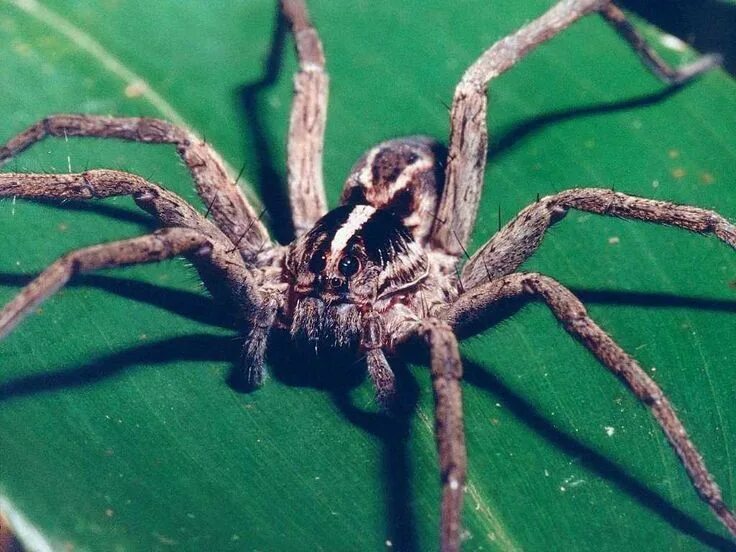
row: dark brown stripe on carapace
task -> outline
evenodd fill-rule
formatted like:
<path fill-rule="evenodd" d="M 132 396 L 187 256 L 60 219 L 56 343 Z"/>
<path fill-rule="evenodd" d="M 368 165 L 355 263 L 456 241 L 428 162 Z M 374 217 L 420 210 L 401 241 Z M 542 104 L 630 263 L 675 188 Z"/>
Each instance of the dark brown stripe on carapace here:
<path fill-rule="evenodd" d="M 379 268 L 376 283 L 376 289 L 379 296 L 395 292 L 423 279 L 427 273 L 429 259 L 398 216 L 389 210 L 379 209 L 366 205 L 341 206 L 324 216 L 305 237 L 302 261 L 310 273 L 324 277 L 328 272 L 331 278 L 342 278 L 346 285 L 351 275 L 346 273 L 347 267 L 340 268 L 340 263 L 347 259 L 363 257 L 364 261 Z"/>
<path fill-rule="evenodd" d="M 376 289 L 379 297 L 402 290 L 424 279 L 428 271 L 428 260 L 426 254 L 414 240 L 410 232 L 395 214 L 387 210 L 376 210 L 355 233 L 347 243 L 345 250 L 349 252 L 354 249 L 361 249 L 369 261 L 381 267 L 377 282 Z"/>
<path fill-rule="evenodd" d="M 387 210 L 376 210 L 368 219 L 354 234 L 347 243 L 346 250 L 349 250 L 356 245 L 361 245 L 363 250 L 370 261 L 384 267 L 395 259 L 397 255 L 403 254 L 408 251 L 408 245 L 413 239 L 410 233 L 405 227 L 399 218 Z"/>

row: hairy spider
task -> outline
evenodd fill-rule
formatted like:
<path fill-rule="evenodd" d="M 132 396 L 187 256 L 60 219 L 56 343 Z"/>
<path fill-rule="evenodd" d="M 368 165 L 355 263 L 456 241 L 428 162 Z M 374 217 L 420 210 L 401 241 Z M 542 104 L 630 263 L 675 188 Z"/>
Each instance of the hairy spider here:
<path fill-rule="evenodd" d="M 295 36 L 300 68 L 296 77 L 288 144 L 289 193 L 296 239 L 287 247 L 274 243 L 254 210 L 226 172 L 217 152 L 190 132 L 161 120 L 56 114 L 38 122 L 0 147 L 0 163 L 8 160 L 46 136 L 86 136 L 175 145 L 192 176 L 212 222 L 176 195 L 138 176 L 113 170 L 92 170 L 77 174 L 0 174 L 0 197 L 83 200 L 128 195 L 166 227 L 149 235 L 74 251 L 55 262 L 0 311 L 0 337 L 6 335 L 36 306 L 67 283 L 74 274 L 97 269 L 157 261 L 181 255 L 191 259 L 212 295 L 233 306 L 242 320 L 246 340 L 241 361 L 243 376 L 252 387 L 264 383 L 264 356 L 271 331 L 286 331 L 304 349 L 345 349 L 363 358 L 381 403 L 390 404 L 395 392 L 394 376 L 386 357 L 408 341 L 425 342 L 429 349 L 436 406 L 436 432 L 443 490 L 441 510 L 441 549 L 456 550 L 460 547 L 461 509 L 466 466 L 460 387 L 462 372 L 455 331 L 483 324 L 490 312 L 506 299 L 533 296 L 545 302 L 562 324 L 649 407 L 687 471 L 698 494 L 735 537 L 736 519 L 724 502 L 701 457 L 663 393 L 642 368 L 590 319 L 581 303 L 563 285 L 541 274 L 515 272 L 538 247 L 547 229 L 571 209 L 671 225 L 700 233 L 711 233 L 736 248 L 736 227 L 717 214 L 703 209 L 634 197 L 604 189 L 573 189 L 537 200 L 497 233 L 458 269 L 475 222 L 486 157 L 486 93 L 489 81 L 514 65 L 522 56 L 587 14 L 598 13 L 628 41 L 644 63 L 667 83 L 680 84 L 717 64 L 717 58 L 708 55 L 680 69 L 669 68 L 647 45 L 612 3 L 601 0 L 563 0 L 537 19 L 490 47 L 465 73 L 456 89 L 451 112 L 452 130 L 446 162 L 436 141 L 418 135 L 379 143 L 358 160 L 346 182 L 340 207 L 328 212 L 322 181 L 322 153 L 328 85 L 320 41 L 301 0 L 282 0 L 282 7 Z"/>

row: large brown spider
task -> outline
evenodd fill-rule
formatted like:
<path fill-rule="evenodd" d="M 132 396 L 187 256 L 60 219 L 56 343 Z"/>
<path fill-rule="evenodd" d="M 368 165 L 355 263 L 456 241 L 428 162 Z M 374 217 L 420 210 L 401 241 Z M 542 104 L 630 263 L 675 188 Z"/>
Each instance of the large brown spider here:
<path fill-rule="evenodd" d="M 436 429 L 443 489 L 441 524 L 442 550 L 457 550 L 460 545 L 460 514 L 465 476 L 465 454 L 459 383 L 462 373 L 454 331 L 481 324 L 493 308 L 508 298 L 535 296 L 545 301 L 562 325 L 649 406 L 690 476 L 696 491 L 735 537 L 736 521 L 666 398 L 652 378 L 589 318 L 582 304 L 560 283 L 539 274 L 514 272 L 537 249 L 546 229 L 571 209 L 673 225 L 700 233 L 711 233 L 736 248 L 736 227 L 714 212 L 645 199 L 601 189 L 575 189 L 540 199 L 498 232 L 465 263 L 459 274 L 456 270 L 474 224 L 486 157 L 486 92 L 489 81 L 512 66 L 529 51 L 585 15 L 596 12 L 615 27 L 651 69 L 668 83 L 679 84 L 712 67 L 717 60 L 708 56 L 675 71 L 655 55 L 613 4 L 600 0 L 565 0 L 519 31 L 493 45 L 466 72 L 456 89 L 451 116 L 452 132 L 444 177 L 438 173 L 437 144 L 420 136 L 387 141 L 370 150 L 357 163 L 346 183 L 342 206 L 327 213 L 322 180 L 321 160 L 328 85 L 320 41 L 300 0 L 283 0 L 282 7 L 296 38 L 301 71 L 297 74 L 288 145 L 289 189 L 296 239 L 288 248 L 273 243 L 254 210 L 228 176 L 217 154 L 193 134 L 163 121 L 60 114 L 46 118 L 10 140 L 0 151 L 2 163 L 46 136 L 85 136 L 173 144 L 189 169 L 214 224 L 177 196 L 137 176 L 112 170 L 93 170 L 78 174 L 0 174 L 0 196 L 78 201 L 130 194 L 138 205 L 159 219 L 166 228 L 149 235 L 71 252 L 49 267 L 0 312 L 0 337 L 6 334 L 37 305 L 64 285 L 74 274 L 95 269 L 158 261 L 182 254 L 193 262 L 213 296 L 233 305 L 243 320 L 246 343 L 242 358 L 243 374 L 249 384 L 257 387 L 264 381 L 263 359 L 270 331 L 287 330 L 298 344 L 317 349 L 334 347 L 356 351 L 363 356 L 381 402 L 391 403 L 395 379 L 385 356 L 410 340 L 424 340 L 429 347 L 436 405 Z"/>

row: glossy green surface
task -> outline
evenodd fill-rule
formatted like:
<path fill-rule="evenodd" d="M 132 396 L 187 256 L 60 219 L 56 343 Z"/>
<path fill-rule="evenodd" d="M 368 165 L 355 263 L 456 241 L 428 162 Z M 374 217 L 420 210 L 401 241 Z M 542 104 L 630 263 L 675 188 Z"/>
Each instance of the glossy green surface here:
<path fill-rule="evenodd" d="M 369 384 L 320 386 L 300 374 L 303 361 L 291 352 L 262 391 L 244 395 L 226 383 L 240 344 L 183 261 L 86 276 L 54 297 L 0 345 L 0 508 L 19 517 L 56 550 L 428 550 L 436 547 L 439 494 L 428 371 L 420 365 L 400 372 L 409 402 L 418 396 L 415 413 L 393 420 L 377 412 Z M 470 469 L 465 514 L 466 550 L 677 550 L 730 549 L 725 531 L 696 496 L 680 465 L 646 410 L 559 328 L 544 307 L 535 304 L 461 347 L 466 362 L 465 411 Z M 273 2 L 75 1 L 0 3 L 0 141 L 53 111 L 179 117 L 213 143 L 262 197 L 279 189 L 294 62 L 288 41 L 285 62 L 274 82 L 259 86 L 273 31 Z M 479 246 L 503 222 L 538 196 L 575 186 L 615 186 L 616 190 L 710 207 L 736 220 L 736 84 L 721 71 L 669 95 L 601 21 L 591 19 L 577 25 L 499 80 L 490 91 L 492 146 L 483 201 L 472 248 Z M 717 241 L 676 230 L 574 213 L 554 229 L 526 268 L 546 272 L 579 292 L 598 322 L 644 365 L 669 394 L 731 504 L 736 503 L 736 315 L 736 254 Z M 549 1 L 377 2 L 313 2 L 313 15 L 324 40 L 332 82 L 325 162 L 328 195 L 334 203 L 349 168 L 360 153 L 381 139 L 420 132 L 445 140 L 452 89 L 464 68 L 490 43 L 541 12 Z M 65 209 L 8 200 L 0 201 L 0 301 L 7 302 L 27 279 L 69 249 L 147 232 L 150 224 L 127 199 Z M 93 140 L 48 140 L 24 154 L 6 170 L 56 172 L 106 166 L 137 172 L 197 202 L 189 180 L 171 148 Z M 673 62 L 693 55 L 664 50 Z M 146 81 L 145 94 L 130 78 Z"/>

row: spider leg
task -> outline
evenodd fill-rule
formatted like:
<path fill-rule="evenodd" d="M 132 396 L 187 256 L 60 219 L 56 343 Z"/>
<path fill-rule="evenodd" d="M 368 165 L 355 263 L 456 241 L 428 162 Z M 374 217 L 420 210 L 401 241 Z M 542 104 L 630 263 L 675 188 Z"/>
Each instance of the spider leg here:
<path fill-rule="evenodd" d="M 713 479 L 695 445 L 691 442 L 683 425 L 662 391 L 641 366 L 631 357 L 589 317 L 582 303 L 566 288 L 551 278 L 533 273 L 514 273 L 479 286 L 460 296 L 449 308 L 442 317 L 457 331 L 482 321 L 495 304 L 505 299 L 525 297 L 538 297 L 544 301 L 569 334 L 578 340 L 607 368 L 622 380 L 627 386 L 651 411 L 686 470 L 697 493 L 726 527 L 732 535 L 736 537 L 736 518 L 724 502 L 719 488 Z"/>
<path fill-rule="evenodd" d="M 299 61 L 299 70 L 294 79 L 294 95 L 291 112 L 287 148 L 287 161 L 289 193 L 296 238 L 307 231 L 328 211 L 323 182 L 322 159 L 328 95 L 328 77 L 325 71 L 325 61 L 321 41 L 309 18 L 304 0 L 280 0 L 283 13 L 290 23 L 296 43 L 296 49 Z"/>
<path fill-rule="evenodd" d="M 462 367 L 456 337 L 448 324 L 438 320 L 425 320 L 417 330 L 429 345 L 431 358 L 431 372 L 435 403 L 435 431 L 439 457 L 442 488 L 441 521 L 440 535 L 441 541 L 440 549 L 444 552 L 456 551 L 460 549 L 461 518 L 466 471 L 466 453 L 463 423 L 461 385 Z"/>
<path fill-rule="evenodd" d="M 148 235 L 80 249 L 66 254 L 51 265 L 21 290 L 19 294 L 0 311 L 0 338 L 4 337 L 42 302 L 62 288 L 74 275 L 100 269 L 161 261 L 179 255 L 188 255 L 206 259 L 212 251 L 212 242 L 206 235 L 189 228 L 166 228 Z"/>
<path fill-rule="evenodd" d="M 212 251 L 207 259 L 192 258 L 210 292 L 216 297 L 235 305 L 239 314 L 249 320 L 261 300 L 252 276 L 246 267 L 240 253 L 216 225 L 205 218 L 177 195 L 138 176 L 123 172 L 108 170 L 93 170 L 77 174 L 32 174 L 0 173 L 0 197 L 36 198 L 58 200 L 78 200 L 99 199 L 123 195 L 131 195 L 137 205 L 157 218 L 164 226 L 189 228 L 198 232 L 210 240 Z"/>
<path fill-rule="evenodd" d="M 395 380 L 395 376 L 383 352 L 380 348 L 377 348 L 366 351 L 366 360 L 367 370 L 376 390 L 376 398 L 381 407 L 388 408 L 396 394 Z"/>
<path fill-rule="evenodd" d="M 440 525 L 440 549 L 444 552 L 454 552 L 460 550 L 461 538 L 461 519 L 467 461 L 463 420 L 461 382 L 463 369 L 459 354 L 457 339 L 450 326 L 444 321 L 434 318 L 418 319 L 414 316 L 407 317 L 394 325 L 388 332 L 392 339 L 388 340 L 382 319 L 377 313 L 370 312 L 363 315 L 363 325 L 361 335 L 361 348 L 367 351 L 368 369 L 377 391 L 379 400 L 386 406 L 395 393 L 394 376 L 379 345 L 388 343 L 391 350 L 415 337 L 421 337 L 429 347 L 431 361 L 430 366 L 435 402 L 435 433 L 440 465 L 440 479 L 442 486 L 442 495 Z"/>
<path fill-rule="evenodd" d="M 451 134 L 444 189 L 432 230 L 432 244 L 443 251 L 459 257 L 467 245 L 475 220 L 483 182 L 488 138 L 486 126 L 487 112 L 487 89 L 490 81 L 510 68 L 539 45 L 555 36 L 585 15 L 599 11 L 630 44 L 648 67 L 667 82 L 679 84 L 717 65 L 720 59 L 716 56 L 705 56 L 693 63 L 678 70 L 670 68 L 657 56 L 626 20 L 623 14 L 616 6 L 605 0 L 562 0 L 541 16 L 514 33 L 497 42 L 488 49 L 467 69 L 455 90 L 451 112 Z"/>
<path fill-rule="evenodd" d="M 619 35 L 627 41 L 647 67 L 659 78 L 665 83 L 677 85 L 684 83 L 692 78 L 721 64 L 723 58 L 717 54 L 705 54 L 692 62 L 676 68 L 669 65 L 661 58 L 627 19 L 623 11 L 611 2 L 600 8 L 600 13 L 604 20 L 611 24 Z"/>
<path fill-rule="evenodd" d="M 240 359 L 240 372 L 248 388 L 252 389 L 262 386 L 266 378 L 266 371 L 264 363 L 269 334 L 275 322 L 280 304 L 279 298 L 274 294 L 264 293 L 264 298 L 261 304 L 255 310 L 250 327 Z"/>
<path fill-rule="evenodd" d="M 268 232 L 236 183 L 228 174 L 223 161 L 213 148 L 190 131 L 161 120 L 149 118 L 125 118 L 78 114 L 59 114 L 44 118 L 9 140 L 4 146 L 0 146 L 0 165 L 41 140 L 48 136 L 61 137 L 76 136 L 83 137 L 114 138 L 138 142 L 175 145 L 178 153 L 192 175 L 197 190 L 216 223 L 232 243 L 237 244 L 244 257 L 250 262 L 270 241 Z"/>
<path fill-rule="evenodd" d="M 566 214 L 569 209 L 577 209 L 583 211 L 674 226 L 695 232 L 713 234 L 721 240 L 736 249 L 736 226 L 715 212 L 700 208 L 632 196 L 606 189 L 573 189 L 543 198 L 523 210 L 472 256 L 463 268 L 461 279 L 466 288 L 472 288 L 482 282 L 512 273 L 537 249 L 547 229 Z"/>
<path fill-rule="evenodd" d="M 385 341 L 385 330 L 381 316 L 372 310 L 362 315 L 360 346 L 365 353 L 366 357 L 367 370 L 376 390 L 377 401 L 385 408 L 389 407 L 395 395 L 395 376 L 389 365 L 381 348 Z"/>

